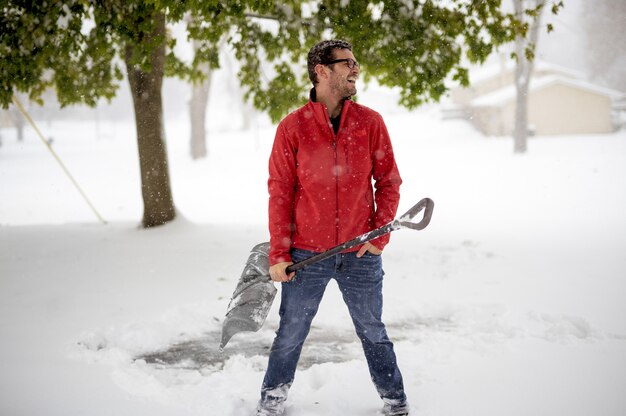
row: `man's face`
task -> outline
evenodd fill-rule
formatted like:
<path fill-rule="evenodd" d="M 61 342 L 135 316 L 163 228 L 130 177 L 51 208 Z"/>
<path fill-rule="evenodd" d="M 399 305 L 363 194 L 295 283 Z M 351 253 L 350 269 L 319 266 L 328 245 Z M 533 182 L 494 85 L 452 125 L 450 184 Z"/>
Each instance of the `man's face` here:
<path fill-rule="evenodd" d="M 339 62 L 329 66 L 330 72 L 329 86 L 333 95 L 342 98 L 348 98 L 356 94 L 356 80 L 358 79 L 359 71 L 358 66 L 354 66 L 351 70 L 348 66 L 346 62 Z M 356 61 L 355 57 L 350 50 L 344 49 L 336 49 L 334 52 L 334 59 L 345 59 L 349 58 Z"/>

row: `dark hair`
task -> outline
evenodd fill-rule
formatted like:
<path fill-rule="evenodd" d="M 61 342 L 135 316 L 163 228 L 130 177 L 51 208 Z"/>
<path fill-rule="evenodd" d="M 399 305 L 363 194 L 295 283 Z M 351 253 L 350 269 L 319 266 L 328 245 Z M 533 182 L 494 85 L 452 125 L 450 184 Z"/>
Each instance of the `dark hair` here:
<path fill-rule="evenodd" d="M 352 51 L 352 45 L 346 41 L 340 40 L 327 40 L 320 42 L 311 48 L 308 54 L 307 62 L 309 78 L 314 85 L 318 82 L 315 70 L 316 65 L 326 63 L 332 61 L 334 58 L 333 50 L 338 49 L 346 49 Z"/>

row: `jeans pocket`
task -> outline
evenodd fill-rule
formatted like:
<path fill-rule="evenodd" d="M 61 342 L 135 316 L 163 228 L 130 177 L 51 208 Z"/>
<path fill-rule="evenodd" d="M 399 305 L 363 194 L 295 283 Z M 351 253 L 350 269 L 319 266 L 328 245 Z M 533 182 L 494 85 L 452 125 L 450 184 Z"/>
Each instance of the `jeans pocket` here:
<path fill-rule="evenodd" d="M 366 252 L 362 257 L 358 258 L 355 257 L 353 264 L 353 272 L 359 275 L 361 278 L 365 278 L 375 280 L 381 279 L 383 275 L 382 266 L 382 256 Z"/>

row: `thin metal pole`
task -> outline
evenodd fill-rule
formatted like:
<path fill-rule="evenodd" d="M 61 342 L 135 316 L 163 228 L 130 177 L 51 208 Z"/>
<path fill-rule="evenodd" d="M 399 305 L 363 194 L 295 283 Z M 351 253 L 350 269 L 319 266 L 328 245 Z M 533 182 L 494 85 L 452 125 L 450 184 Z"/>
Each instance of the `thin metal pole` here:
<path fill-rule="evenodd" d="M 86 202 L 94 213 L 100 222 L 106 225 L 106 222 L 96 209 L 84 192 L 57 154 L 38 128 L 35 123 L 16 96 L 13 96 L 13 100 L 19 109 L 34 129 L 43 143 L 54 157 L 73 184 Z"/>

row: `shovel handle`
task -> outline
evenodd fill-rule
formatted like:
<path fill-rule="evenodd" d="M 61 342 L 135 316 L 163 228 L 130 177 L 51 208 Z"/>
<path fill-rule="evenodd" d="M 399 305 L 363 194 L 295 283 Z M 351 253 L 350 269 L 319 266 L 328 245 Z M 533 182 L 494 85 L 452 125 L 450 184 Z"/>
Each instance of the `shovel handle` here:
<path fill-rule="evenodd" d="M 292 273 L 309 265 L 320 261 L 346 250 L 365 243 L 398 229 L 404 228 L 408 228 L 416 230 L 422 230 L 429 224 L 434 206 L 434 202 L 429 198 L 425 198 L 421 200 L 398 219 L 392 221 L 387 224 L 369 232 L 363 234 L 355 238 L 309 258 L 291 265 L 286 268 L 286 274 Z M 420 222 L 414 223 L 409 221 L 424 209 L 424 216 Z"/>

